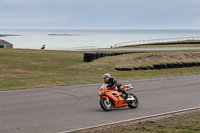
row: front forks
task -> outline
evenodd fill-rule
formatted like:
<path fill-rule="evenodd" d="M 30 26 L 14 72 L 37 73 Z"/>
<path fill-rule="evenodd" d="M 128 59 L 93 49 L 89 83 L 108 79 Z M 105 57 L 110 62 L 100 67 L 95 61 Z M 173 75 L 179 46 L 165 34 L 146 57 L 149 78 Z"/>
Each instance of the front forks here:
<path fill-rule="evenodd" d="M 101 96 L 101 98 L 105 98 L 106 99 L 106 103 L 109 103 L 109 98 L 106 96 Z"/>

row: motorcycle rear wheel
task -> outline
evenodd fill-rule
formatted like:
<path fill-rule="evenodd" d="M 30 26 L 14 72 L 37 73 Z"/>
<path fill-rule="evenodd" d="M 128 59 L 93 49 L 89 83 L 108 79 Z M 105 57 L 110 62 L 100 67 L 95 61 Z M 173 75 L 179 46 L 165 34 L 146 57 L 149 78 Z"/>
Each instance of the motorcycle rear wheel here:
<path fill-rule="evenodd" d="M 139 102 L 137 97 L 133 94 L 128 94 L 134 97 L 136 99 L 128 103 L 128 107 L 133 109 L 138 107 Z"/>
<path fill-rule="evenodd" d="M 100 100 L 100 104 L 103 110 L 107 111 L 111 111 L 113 108 L 113 103 L 110 98 L 108 102 L 107 103 L 105 98 L 101 98 Z"/>

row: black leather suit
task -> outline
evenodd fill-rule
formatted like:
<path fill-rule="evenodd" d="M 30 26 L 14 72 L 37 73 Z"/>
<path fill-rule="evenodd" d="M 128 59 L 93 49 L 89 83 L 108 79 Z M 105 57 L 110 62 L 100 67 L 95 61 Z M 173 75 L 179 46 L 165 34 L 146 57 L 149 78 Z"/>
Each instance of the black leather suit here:
<path fill-rule="evenodd" d="M 125 90 L 123 88 L 122 84 L 118 83 L 117 80 L 114 79 L 114 78 L 110 78 L 107 80 L 108 81 L 104 83 L 108 84 L 107 88 L 109 89 L 107 90 L 113 89 L 117 86 L 119 92 L 121 92 L 127 96 L 127 94 Z"/>

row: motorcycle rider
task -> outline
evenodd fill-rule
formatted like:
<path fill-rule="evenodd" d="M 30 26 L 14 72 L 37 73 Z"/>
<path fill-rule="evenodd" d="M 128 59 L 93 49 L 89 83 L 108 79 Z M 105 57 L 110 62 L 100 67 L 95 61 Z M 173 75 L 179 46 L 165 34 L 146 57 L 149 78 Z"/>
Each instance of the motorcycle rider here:
<path fill-rule="evenodd" d="M 128 92 L 127 94 L 122 85 L 123 84 L 118 83 L 117 80 L 116 80 L 113 78 L 110 77 L 112 76 L 108 73 L 107 73 L 103 75 L 104 82 L 109 85 L 106 87 L 110 90 L 111 89 L 113 89 L 117 86 L 119 92 L 121 92 L 126 95 L 125 97 L 125 101 L 128 97 Z"/>

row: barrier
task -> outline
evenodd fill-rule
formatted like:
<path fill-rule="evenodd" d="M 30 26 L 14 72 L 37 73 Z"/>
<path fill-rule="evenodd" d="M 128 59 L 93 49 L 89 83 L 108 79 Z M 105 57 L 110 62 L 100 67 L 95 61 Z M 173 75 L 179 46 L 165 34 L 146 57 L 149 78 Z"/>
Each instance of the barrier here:
<path fill-rule="evenodd" d="M 96 59 L 100 58 L 100 53 L 96 53 Z"/>
<path fill-rule="evenodd" d="M 188 63 L 186 63 L 182 62 L 183 67 L 188 67 Z"/>
<path fill-rule="evenodd" d="M 181 63 L 177 63 L 178 67 L 179 68 L 183 68 L 183 64 Z"/>
<path fill-rule="evenodd" d="M 155 68 L 151 66 L 146 67 L 151 70 L 154 70 Z"/>
<path fill-rule="evenodd" d="M 90 62 L 96 59 L 97 59 L 108 56 L 114 56 L 126 54 L 139 53 L 146 53 L 142 51 L 140 52 L 119 52 L 105 53 L 84 53 L 83 61 L 86 62 Z"/>
<path fill-rule="evenodd" d="M 90 62 L 89 57 L 89 53 L 84 53 L 84 62 Z"/>
<path fill-rule="evenodd" d="M 155 64 L 157 65 L 153 65 L 155 69 L 161 69 L 161 65 L 159 65 Z"/>
<path fill-rule="evenodd" d="M 157 70 L 164 69 L 170 69 L 177 68 L 192 67 L 198 67 L 200 66 L 200 62 L 188 62 L 190 63 L 184 62 L 180 62 L 182 63 L 174 63 L 158 64 L 154 64 L 153 66 L 141 67 L 133 67 L 132 69 L 130 68 L 116 68 L 114 69 L 119 70 L 123 71 L 122 70 L 126 71 L 135 70 L 152 70 L 159 69 Z"/>
<path fill-rule="evenodd" d="M 178 68 L 178 64 L 174 63 L 173 64 L 173 68 Z"/>
<path fill-rule="evenodd" d="M 100 53 L 100 58 L 103 57 L 105 57 L 105 53 Z"/>
<path fill-rule="evenodd" d="M 194 67 L 197 67 L 198 65 L 198 63 L 196 62 L 194 62 Z"/>
<path fill-rule="evenodd" d="M 123 68 L 124 71 L 131 71 L 133 69 L 131 68 Z"/>
<path fill-rule="evenodd" d="M 116 70 L 123 71 L 123 68 L 115 68 Z"/>
<path fill-rule="evenodd" d="M 141 70 L 147 70 L 149 68 L 147 67 L 140 67 Z"/>
<path fill-rule="evenodd" d="M 96 55 L 98 54 L 95 53 L 84 53 L 84 62 L 90 62 L 96 59 Z"/>
<path fill-rule="evenodd" d="M 171 63 L 167 63 L 166 66 L 167 64 L 167 68 L 173 68 L 173 64 Z"/>
<path fill-rule="evenodd" d="M 133 70 L 139 70 L 141 68 L 139 67 L 134 67 Z"/>
<path fill-rule="evenodd" d="M 131 71 L 133 69 L 131 68 L 115 68 L 116 70 L 123 71 Z"/>
<path fill-rule="evenodd" d="M 92 61 L 96 59 L 96 53 L 90 53 L 89 56 L 90 61 Z"/>
<path fill-rule="evenodd" d="M 167 68 L 167 64 L 160 64 L 161 69 L 166 69 Z"/>
<path fill-rule="evenodd" d="M 193 63 L 191 61 L 189 64 L 188 62 L 188 67 L 193 67 Z"/>

